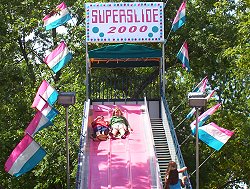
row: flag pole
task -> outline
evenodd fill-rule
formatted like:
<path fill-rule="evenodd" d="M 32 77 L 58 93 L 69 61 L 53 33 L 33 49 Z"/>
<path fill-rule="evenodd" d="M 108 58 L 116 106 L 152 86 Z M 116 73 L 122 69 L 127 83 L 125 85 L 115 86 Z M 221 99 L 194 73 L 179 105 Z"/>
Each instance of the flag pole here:
<path fill-rule="evenodd" d="M 198 121 L 199 107 L 195 107 L 196 109 L 196 189 L 199 189 L 199 141 L 198 137 L 199 139 L 198 134 Z"/>
<path fill-rule="evenodd" d="M 181 146 L 189 139 L 192 134 L 191 134 L 179 145 Z"/>
<path fill-rule="evenodd" d="M 68 112 L 69 106 L 75 104 L 75 92 L 60 92 L 58 98 L 58 104 L 62 105 L 65 109 L 65 115 L 66 113 L 65 119 L 66 125 L 65 129 L 66 135 L 66 153 L 67 165 L 66 169 L 67 183 L 67 189 L 70 189 L 70 161 L 69 144 L 69 135 L 68 133 L 69 129 Z"/>
<path fill-rule="evenodd" d="M 70 189 L 70 162 L 69 157 L 70 159 L 69 154 L 69 144 L 68 140 L 69 142 L 68 131 L 68 106 L 65 106 L 66 116 L 66 120 L 65 118 L 66 124 L 66 145 L 67 161 L 67 188 Z"/>
<path fill-rule="evenodd" d="M 165 41 L 165 45 L 166 44 L 172 30 L 172 25 L 171 28 L 169 32 Z"/>
<path fill-rule="evenodd" d="M 185 117 L 174 129 L 177 129 L 186 119 Z"/>
<path fill-rule="evenodd" d="M 207 159 L 203 161 L 199 166 L 199 169 L 212 155 L 217 151 L 215 150 L 206 158 Z M 191 177 L 196 171 L 197 170 L 193 171 L 190 175 Z"/>
<path fill-rule="evenodd" d="M 183 100 L 171 113 L 170 114 L 174 113 L 185 101 Z"/>
<path fill-rule="evenodd" d="M 86 78 L 85 82 L 86 88 L 86 100 L 90 99 L 89 98 L 89 94 L 90 96 L 89 91 L 89 64 L 88 49 L 88 44 L 86 40 L 85 42 L 85 49 L 86 53 L 85 51 L 86 55 L 85 57 L 86 59 Z"/>

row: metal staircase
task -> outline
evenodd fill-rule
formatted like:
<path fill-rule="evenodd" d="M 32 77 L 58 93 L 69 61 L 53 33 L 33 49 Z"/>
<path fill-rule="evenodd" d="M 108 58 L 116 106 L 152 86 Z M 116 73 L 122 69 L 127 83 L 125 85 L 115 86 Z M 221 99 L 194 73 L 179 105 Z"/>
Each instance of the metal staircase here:
<path fill-rule="evenodd" d="M 156 154 L 159 165 L 162 182 L 163 184 L 164 182 L 165 172 L 167 168 L 168 163 L 171 159 L 171 156 L 169 150 L 166 136 L 164 128 L 162 123 L 162 119 L 160 118 L 150 118 L 153 135 L 155 146 Z"/>

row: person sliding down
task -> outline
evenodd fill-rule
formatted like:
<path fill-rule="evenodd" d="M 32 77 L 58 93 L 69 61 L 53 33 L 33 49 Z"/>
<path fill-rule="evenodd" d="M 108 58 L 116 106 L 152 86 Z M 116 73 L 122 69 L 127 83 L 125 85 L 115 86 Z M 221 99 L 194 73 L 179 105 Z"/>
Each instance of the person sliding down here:
<path fill-rule="evenodd" d="M 113 110 L 113 112 L 112 117 L 110 121 L 110 123 L 111 133 L 110 131 L 111 138 L 115 139 L 119 134 L 122 139 L 125 139 L 127 134 L 131 131 L 132 131 L 127 120 L 123 115 L 122 111 L 117 107 Z"/>
<path fill-rule="evenodd" d="M 91 124 L 94 132 L 93 137 L 94 140 L 98 140 L 103 141 L 107 140 L 109 131 L 109 122 L 104 120 L 104 117 L 102 116 L 97 116 L 93 122 Z"/>

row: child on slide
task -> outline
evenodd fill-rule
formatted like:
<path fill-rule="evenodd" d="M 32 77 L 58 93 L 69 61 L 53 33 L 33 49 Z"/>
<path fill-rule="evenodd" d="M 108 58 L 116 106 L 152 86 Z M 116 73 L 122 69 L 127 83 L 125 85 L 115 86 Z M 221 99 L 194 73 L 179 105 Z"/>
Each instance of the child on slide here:
<path fill-rule="evenodd" d="M 103 141 L 107 140 L 109 131 L 109 122 L 104 120 L 104 117 L 102 116 L 97 116 L 93 122 L 91 124 L 94 132 L 93 136 L 93 140 L 102 141 Z"/>
<path fill-rule="evenodd" d="M 115 139 L 119 134 L 122 139 L 125 139 L 127 134 L 132 130 L 127 120 L 123 115 L 122 111 L 117 107 L 113 110 L 111 121 L 110 119 L 110 123 L 111 133 L 110 131 L 111 138 Z"/>

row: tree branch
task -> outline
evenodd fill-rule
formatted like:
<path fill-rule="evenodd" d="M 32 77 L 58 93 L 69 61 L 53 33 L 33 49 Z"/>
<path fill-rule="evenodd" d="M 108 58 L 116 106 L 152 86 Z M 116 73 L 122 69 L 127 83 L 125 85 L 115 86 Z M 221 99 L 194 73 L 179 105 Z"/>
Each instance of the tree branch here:
<path fill-rule="evenodd" d="M 229 186 L 227 185 L 234 183 L 238 183 L 242 180 L 240 179 L 234 179 L 236 180 L 232 180 L 227 182 L 223 185 L 219 187 L 217 188 L 219 189 L 223 189 L 227 187 L 225 186 Z"/>
<path fill-rule="evenodd" d="M 22 38 L 20 37 L 17 38 L 18 42 L 19 46 L 20 46 L 21 52 L 23 56 L 27 66 L 28 72 L 29 73 L 30 73 L 31 78 L 33 82 L 33 84 L 34 84 L 36 80 L 35 77 L 35 76 L 32 65 L 30 64 L 29 63 L 28 55 L 25 48 L 25 41 L 24 39 L 20 39 Z"/>

